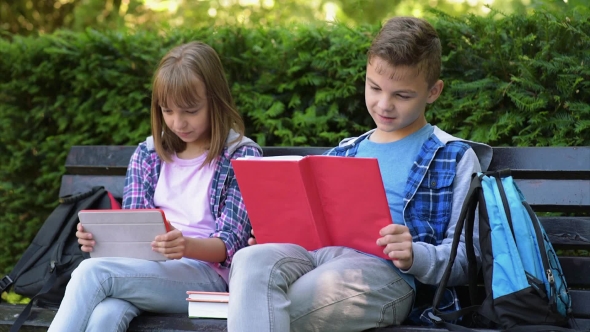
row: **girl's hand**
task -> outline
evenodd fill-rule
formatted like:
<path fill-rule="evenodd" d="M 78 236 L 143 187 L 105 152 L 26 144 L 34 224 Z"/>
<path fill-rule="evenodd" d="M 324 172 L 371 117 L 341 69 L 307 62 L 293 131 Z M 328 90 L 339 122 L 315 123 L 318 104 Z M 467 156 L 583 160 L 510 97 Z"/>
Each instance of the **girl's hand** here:
<path fill-rule="evenodd" d="M 254 231 L 252 228 L 251 232 L 251 236 L 248 240 L 248 245 L 256 245 L 257 243 L 257 242 L 254 235 Z"/>
<path fill-rule="evenodd" d="M 81 223 L 77 223 L 77 228 L 76 237 L 78 238 L 78 242 L 81 246 L 81 250 L 84 252 L 91 252 L 93 251 L 93 247 L 95 244 L 95 242 L 91 233 L 85 232 Z"/>
<path fill-rule="evenodd" d="M 413 256 L 412 237 L 407 226 L 396 224 L 391 224 L 381 229 L 380 234 L 382 237 L 377 240 L 377 245 L 385 247 L 383 251 L 393 262 L 395 266 L 402 270 L 407 270 L 413 265 Z"/>
<path fill-rule="evenodd" d="M 154 240 L 151 244 L 152 250 L 158 252 L 162 254 L 169 259 L 179 259 L 183 257 L 185 252 L 187 240 L 180 231 L 172 227 L 172 230 L 164 234 L 156 236 Z"/>

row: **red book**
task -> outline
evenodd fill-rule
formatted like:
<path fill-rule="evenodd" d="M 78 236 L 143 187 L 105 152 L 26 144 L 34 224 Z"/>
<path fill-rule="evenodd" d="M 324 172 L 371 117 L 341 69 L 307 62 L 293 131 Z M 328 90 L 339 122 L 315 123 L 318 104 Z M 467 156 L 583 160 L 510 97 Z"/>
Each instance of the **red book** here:
<path fill-rule="evenodd" d="M 309 251 L 328 246 L 344 246 L 387 259 L 382 247 L 376 244 L 380 229 L 392 223 L 391 216 L 377 160 L 373 158 L 356 158 L 313 155 L 315 156 L 254 157 L 233 159 L 232 163 L 236 176 L 258 243 L 292 243 L 300 245 Z"/>

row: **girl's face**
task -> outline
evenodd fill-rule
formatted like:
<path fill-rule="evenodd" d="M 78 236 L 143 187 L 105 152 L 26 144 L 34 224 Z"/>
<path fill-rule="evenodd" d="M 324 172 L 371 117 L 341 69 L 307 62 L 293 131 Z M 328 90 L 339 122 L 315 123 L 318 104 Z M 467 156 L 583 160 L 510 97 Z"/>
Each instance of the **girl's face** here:
<path fill-rule="evenodd" d="M 203 83 L 199 80 L 196 89 L 198 102 L 190 107 L 180 107 L 175 104 L 173 100 L 169 100 L 167 105 L 160 105 L 164 121 L 168 128 L 183 141 L 187 143 L 187 147 L 183 154 L 192 155 L 191 151 L 196 152 L 203 152 L 205 148 L 209 145 L 211 136 L 210 129 L 210 115 L 206 95 L 206 90 Z"/>

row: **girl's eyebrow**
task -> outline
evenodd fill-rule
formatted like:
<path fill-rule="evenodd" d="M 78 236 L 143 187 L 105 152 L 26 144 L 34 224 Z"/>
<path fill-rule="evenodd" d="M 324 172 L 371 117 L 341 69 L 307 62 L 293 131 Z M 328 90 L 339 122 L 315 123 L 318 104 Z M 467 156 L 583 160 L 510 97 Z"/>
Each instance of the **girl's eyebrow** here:
<path fill-rule="evenodd" d="M 194 105 L 196 106 L 184 107 L 179 107 L 178 109 L 182 111 L 196 110 L 197 109 L 201 106 L 199 105 Z M 162 106 L 159 107 L 163 110 L 170 110 L 170 108 Z"/>

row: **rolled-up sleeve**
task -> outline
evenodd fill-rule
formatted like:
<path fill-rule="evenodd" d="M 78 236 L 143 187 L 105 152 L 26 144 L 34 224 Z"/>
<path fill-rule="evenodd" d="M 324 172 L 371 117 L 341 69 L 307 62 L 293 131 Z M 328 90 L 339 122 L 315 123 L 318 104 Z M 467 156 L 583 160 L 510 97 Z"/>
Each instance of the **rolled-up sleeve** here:
<path fill-rule="evenodd" d="M 229 267 L 231 263 L 233 256 L 238 250 L 246 246 L 251 230 L 251 226 L 244 202 L 232 167 L 230 163 L 228 163 L 227 177 L 225 181 L 225 199 L 220 204 L 221 213 L 216 222 L 216 231 L 209 236 L 212 237 L 218 237 L 225 243 L 226 249 L 226 260 L 219 265 L 223 267 Z M 258 148 L 250 146 L 239 147 L 234 153 L 232 157 L 233 159 L 246 156 L 261 156 L 261 152 Z"/>

